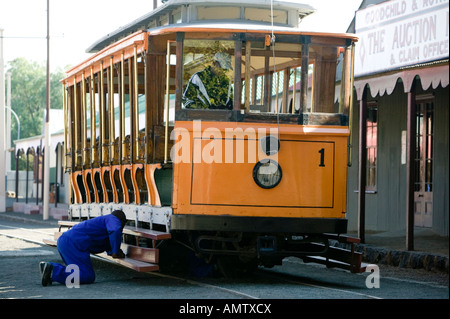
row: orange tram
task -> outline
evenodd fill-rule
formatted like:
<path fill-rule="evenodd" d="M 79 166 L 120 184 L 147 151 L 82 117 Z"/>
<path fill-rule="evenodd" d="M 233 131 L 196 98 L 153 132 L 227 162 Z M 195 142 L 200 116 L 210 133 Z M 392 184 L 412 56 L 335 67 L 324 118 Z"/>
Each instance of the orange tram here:
<path fill-rule="evenodd" d="M 356 272 L 364 271 L 359 252 L 330 246 L 330 239 L 351 243 L 359 241 L 343 235 L 347 232 L 346 206 L 347 172 L 351 116 L 354 44 L 358 38 L 349 34 L 302 32 L 299 27 L 300 20 L 314 11 L 312 7 L 280 1 L 188 1 L 170 0 L 151 12 L 94 43 L 88 50 L 93 57 L 69 70 L 64 80 L 65 140 L 65 170 L 70 175 L 71 191 L 68 221 L 59 222 L 62 227 L 120 209 L 125 212 L 128 222 L 124 230 L 124 239 L 128 252 L 126 260 L 114 260 L 141 271 L 181 269 L 192 256 L 226 274 L 242 274 L 263 266 L 269 267 L 282 263 L 283 258 L 292 256 Z"/>

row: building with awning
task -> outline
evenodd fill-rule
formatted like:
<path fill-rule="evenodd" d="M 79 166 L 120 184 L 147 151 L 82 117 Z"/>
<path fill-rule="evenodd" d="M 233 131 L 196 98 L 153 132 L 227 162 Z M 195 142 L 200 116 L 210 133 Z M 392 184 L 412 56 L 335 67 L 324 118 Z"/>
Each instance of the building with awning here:
<path fill-rule="evenodd" d="M 352 142 L 353 149 L 348 178 L 348 212 L 350 228 L 358 231 L 363 239 L 365 231 L 405 231 L 407 249 L 413 249 L 413 227 L 425 227 L 442 236 L 448 236 L 449 228 L 449 45 L 449 1 L 363 0 L 347 32 L 355 32 L 359 39 L 355 53 L 354 105 L 355 115 L 353 120 L 354 131 Z"/>

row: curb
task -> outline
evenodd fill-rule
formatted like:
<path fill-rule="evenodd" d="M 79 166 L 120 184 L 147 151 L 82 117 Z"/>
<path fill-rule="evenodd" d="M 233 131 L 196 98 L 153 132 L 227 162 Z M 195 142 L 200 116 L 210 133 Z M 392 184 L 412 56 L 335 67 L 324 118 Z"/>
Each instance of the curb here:
<path fill-rule="evenodd" d="M 422 269 L 429 271 L 449 273 L 449 257 L 444 255 L 432 254 L 424 252 L 393 250 L 388 248 L 384 248 L 366 244 L 355 244 L 355 251 L 362 253 L 363 257 L 363 261 L 367 263 L 380 264 L 401 268 Z M 351 244 L 342 244 L 337 242 L 331 245 L 347 249 L 351 249 Z"/>
<path fill-rule="evenodd" d="M 27 223 L 32 223 L 44 225 L 54 226 L 58 227 L 58 220 L 53 219 L 45 220 L 32 219 L 18 216 L 12 216 L 4 213 L 0 213 L 0 219 L 7 219 L 7 220 L 20 222 Z"/>

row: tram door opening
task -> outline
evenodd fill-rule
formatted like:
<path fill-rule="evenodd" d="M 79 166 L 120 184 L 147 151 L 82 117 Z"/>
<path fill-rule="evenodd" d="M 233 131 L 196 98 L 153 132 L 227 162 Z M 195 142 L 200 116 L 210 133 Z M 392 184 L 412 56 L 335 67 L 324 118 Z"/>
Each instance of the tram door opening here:
<path fill-rule="evenodd" d="M 432 227 L 433 201 L 433 182 L 432 178 L 433 174 L 433 122 L 434 102 L 433 97 L 420 98 L 418 95 L 416 102 L 416 141 L 415 164 L 415 226 L 422 227 Z"/>

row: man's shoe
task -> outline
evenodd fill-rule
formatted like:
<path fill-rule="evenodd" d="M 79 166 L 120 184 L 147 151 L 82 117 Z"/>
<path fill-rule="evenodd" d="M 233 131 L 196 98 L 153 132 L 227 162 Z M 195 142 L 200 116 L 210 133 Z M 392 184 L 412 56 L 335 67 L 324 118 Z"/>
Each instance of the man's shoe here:
<path fill-rule="evenodd" d="M 41 280 L 42 286 L 44 286 L 51 285 L 52 283 L 52 278 L 51 280 L 52 274 L 53 266 L 51 263 L 45 262 L 41 262 L 39 266 L 41 271 Z"/>
<path fill-rule="evenodd" d="M 41 276 L 42 276 L 46 262 L 42 261 L 39 263 L 39 268 Z"/>

